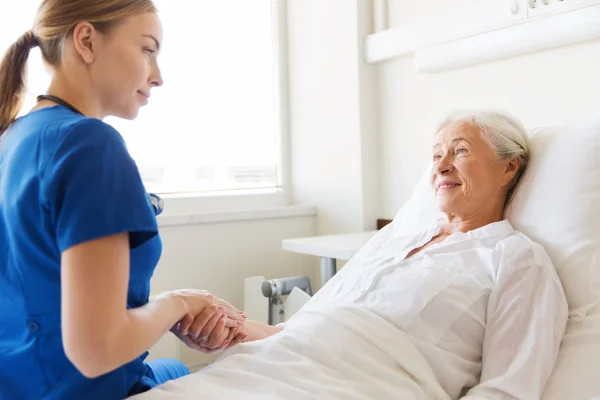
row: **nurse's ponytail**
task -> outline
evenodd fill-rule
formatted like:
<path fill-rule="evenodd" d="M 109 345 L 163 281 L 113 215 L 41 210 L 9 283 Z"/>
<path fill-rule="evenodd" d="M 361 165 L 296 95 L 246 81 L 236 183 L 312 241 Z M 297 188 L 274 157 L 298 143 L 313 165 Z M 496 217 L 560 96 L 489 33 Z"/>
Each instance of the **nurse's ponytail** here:
<path fill-rule="evenodd" d="M 15 119 L 21 108 L 25 89 L 25 82 L 26 64 L 31 48 L 39 46 L 44 60 L 50 67 L 59 67 L 61 60 L 64 42 L 73 32 L 78 23 L 86 21 L 92 24 L 98 31 L 105 33 L 126 18 L 138 14 L 157 11 L 152 0 L 43 0 L 38 10 L 32 30 L 24 34 L 8 49 L 0 63 L 0 136 Z"/>
<path fill-rule="evenodd" d="M 0 62 L 0 136 L 15 119 L 22 105 L 23 96 L 25 91 L 25 82 L 26 64 L 31 48 L 37 46 L 37 41 L 32 32 L 28 31 L 9 47 Z"/>

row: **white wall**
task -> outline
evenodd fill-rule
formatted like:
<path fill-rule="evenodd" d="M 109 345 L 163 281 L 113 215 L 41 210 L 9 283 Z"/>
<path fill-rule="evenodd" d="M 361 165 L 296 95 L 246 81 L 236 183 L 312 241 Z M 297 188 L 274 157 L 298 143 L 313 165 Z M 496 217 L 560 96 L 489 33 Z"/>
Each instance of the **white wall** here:
<path fill-rule="evenodd" d="M 152 292 L 188 287 L 204 288 L 242 308 L 243 278 L 260 274 L 268 278 L 308 274 L 316 290 L 319 283 L 317 279 L 318 261 L 316 257 L 281 252 L 281 239 L 288 238 L 373 229 L 380 212 L 380 202 L 378 149 L 379 145 L 378 124 L 377 66 L 366 65 L 363 61 L 363 38 L 371 32 L 372 19 L 371 0 L 288 0 L 287 5 L 288 65 L 290 108 L 292 203 L 317 206 L 317 216 L 241 222 L 161 227 L 164 244 L 163 256 L 153 279 Z M 176 346 L 180 359 L 193 369 L 214 360 L 216 356 L 204 356 L 178 344 L 169 333 L 154 350 L 155 355 L 169 355 Z"/>
<path fill-rule="evenodd" d="M 308 217 L 167 227 L 161 229 L 164 242 L 164 254 L 153 281 L 153 291 L 190 287 L 205 288 L 241 308 L 243 279 L 254 274 L 269 277 L 308 275 L 316 283 L 317 260 L 313 257 L 281 252 L 281 239 L 294 237 L 372 229 L 377 217 L 393 217 L 429 162 L 433 126 L 447 110 L 458 107 L 487 107 L 504 109 L 513 113 L 530 127 L 562 122 L 595 114 L 600 100 L 600 83 L 596 71 L 600 62 L 600 40 L 437 74 L 417 74 L 413 58 L 409 56 L 374 65 L 365 65 L 363 61 L 363 38 L 372 31 L 372 2 L 367 0 L 289 0 L 287 4 L 291 146 L 292 164 L 292 195 L 294 204 L 317 205 L 318 218 Z M 434 0 L 427 2 L 408 0 L 388 0 L 388 27 L 417 22 L 425 17 L 453 12 L 458 7 L 483 4 L 481 0 Z M 214 360 L 178 345 L 181 359 L 192 367 Z M 505 0 L 485 0 L 496 4 Z"/>
<path fill-rule="evenodd" d="M 163 254 L 152 281 L 152 293 L 185 288 L 205 289 L 239 308 L 243 308 L 243 279 L 249 276 L 264 276 L 268 279 L 287 276 L 308 275 L 312 282 L 316 282 L 318 260 L 313 257 L 284 252 L 280 249 L 282 239 L 315 235 L 316 222 L 314 216 L 303 217 L 268 219 L 264 220 L 161 227 L 160 231 L 163 241 Z M 179 356 L 180 360 L 193 369 L 214 360 L 216 356 L 206 356 L 189 349 L 169 333 L 155 350 L 160 355 Z"/>
<path fill-rule="evenodd" d="M 393 217 L 410 194 L 420 174 L 427 167 L 434 125 L 449 110 L 455 108 L 493 108 L 507 111 L 518 117 L 529 127 L 534 127 L 565 122 L 575 119 L 597 115 L 600 102 L 600 79 L 597 71 L 600 64 L 600 41 L 592 41 L 574 45 L 435 74 L 420 74 L 415 71 L 413 56 L 407 56 L 379 64 L 380 122 L 381 130 L 382 216 Z M 454 12 L 460 7 L 471 6 L 482 6 L 484 2 L 473 0 L 433 0 L 426 2 L 407 0 L 388 0 L 388 23 L 391 28 L 406 23 L 415 23 L 430 16 Z M 506 0 L 485 0 L 485 6 L 497 6 Z"/>
<path fill-rule="evenodd" d="M 316 205 L 318 210 L 317 232 L 321 234 L 338 233 L 374 229 L 380 208 L 379 193 L 379 181 L 377 113 L 376 67 L 364 65 L 362 46 L 364 36 L 372 32 L 371 0 L 289 0 L 288 5 L 288 39 L 291 147 L 292 159 L 292 194 L 294 203 Z"/>

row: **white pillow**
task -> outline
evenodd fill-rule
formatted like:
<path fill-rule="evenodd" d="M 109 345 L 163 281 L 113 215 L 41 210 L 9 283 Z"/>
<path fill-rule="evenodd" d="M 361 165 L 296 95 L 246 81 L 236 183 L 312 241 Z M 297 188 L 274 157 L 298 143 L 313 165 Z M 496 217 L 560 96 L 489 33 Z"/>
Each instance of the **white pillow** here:
<path fill-rule="evenodd" d="M 570 321 L 563 339 L 555 368 L 545 388 L 542 400 L 589 400 L 600 394 L 600 382 L 598 378 L 600 374 L 600 318 L 595 310 L 580 322 Z"/>
<path fill-rule="evenodd" d="M 529 165 L 505 214 L 514 227 L 545 247 L 556 267 L 566 293 L 571 319 L 580 321 L 591 308 L 600 303 L 600 119 L 572 123 L 564 126 L 541 129 L 531 136 L 531 156 Z M 394 219 L 394 235 L 409 234 L 422 229 L 432 222 L 440 213 L 436 206 L 429 180 L 429 172 L 425 172 L 409 200 Z"/>

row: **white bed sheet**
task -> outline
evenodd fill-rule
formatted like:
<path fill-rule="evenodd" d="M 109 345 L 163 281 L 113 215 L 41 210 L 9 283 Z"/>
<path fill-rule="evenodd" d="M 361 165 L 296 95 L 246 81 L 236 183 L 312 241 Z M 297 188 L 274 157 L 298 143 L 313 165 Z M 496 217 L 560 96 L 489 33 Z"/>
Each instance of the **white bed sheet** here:
<path fill-rule="evenodd" d="M 230 350 L 218 361 L 195 374 L 172 381 L 132 398 L 136 400 L 155 400 L 159 399 L 190 400 L 242 399 L 247 400 L 311 400 L 315 399 L 346 400 L 398 399 L 407 400 L 451 400 L 437 381 L 429 365 L 408 337 L 392 324 L 364 307 L 332 302 L 325 305 L 305 308 L 292 318 L 284 331 L 259 342 L 245 343 Z"/>
<path fill-rule="evenodd" d="M 561 346 L 556 367 L 546 387 L 542 400 L 588 400 L 600 395 L 600 309 L 596 308 L 590 312 L 586 318 L 579 322 L 570 322 Z"/>
<path fill-rule="evenodd" d="M 210 367 L 198 373 L 163 385 L 145 394 L 134 396 L 133 400 L 156 400 L 165 399 L 182 400 L 243 399 L 247 400 L 264 399 L 306 400 L 315 398 L 316 393 L 320 394 L 318 398 L 349 400 L 358 399 L 362 400 L 373 399 L 400 398 L 404 400 L 420 399 L 409 391 L 401 397 L 391 397 L 382 395 L 383 386 L 375 381 L 367 383 L 359 371 L 351 372 L 334 364 L 340 361 L 330 354 L 337 350 L 319 348 L 320 341 L 310 339 L 316 355 L 326 354 L 324 363 L 312 354 L 300 354 L 289 346 L 283 346 L 277 350 L 261 351 L 262 343 L 249 343 L 232 350 L 229 359 L 224 359 L 220 374 Z M 562 344 L 558 362 L 541 400 L 589 400 L 600 395 L 600 310 L 593 310 L 582 322 L 570 323 Z M 361 365 L 365 368 L 381 367 L 380 355 L 374 353 L 379 351 L 372 348 L 366 354 L 366 359 L 360 360 L 356 358 L 347 365 Z M 270 377 L 248 367 L 256 368 L 259 363 L 275 371 L 281 371 L 283 375 Z M 270 352 L 275 351 L 280 355 L 286 353 L 290 359 L 284 369 Z M 364 353 L 355 346 L 355 352 L 345 352 L 355 358 Z M 294 384 L 289 381 L 291 375 L 303 377 Z M 311 379 L 316 371 L 319 375 L 319 380 Z M 335 329 L 331 334 L 339 334 L 339 330 Z"/>
<path fill-rule="evenodd" d="M 600 119 L 574 122 L 564 126 L 549 128 L 539 131 L 532 144 L 532 159 L 511 206 L 508 211 L 508 217 L 515 227 L 543 245 L 549 253 L 556 266 L 566 291 L 571 314 L 556 366 L 541 400 L 589 400 L 600 395 L 600 159 Z M 429 189 L 428 177 L 424 176 L 411 198 L 394 220 L 395 228 L 403 233 L 422 229 L 423 223 L 428 224 L 439 214 Z M 183 390 L 181 383 L 193 386 L 193 376 L 160 387 L 139 398 L 145 400 L 169 398 L 179 399 L 198 398 L 207 399 L 252 398 L 293 400 L 303 397 L 269 396 L 250 397 L 240 392 L 232 397 L 222 393 L 202 397 L 202 388 L 191 389 L 188 397 L 178 397 L 178 391 Z M 388 397 L 364 395 L 361 399 L 383 399 Z M 394 398 L 412 399 L 398 395 Z M 321 398 L 336 398 L 329 396 L 317 396 Z"/>

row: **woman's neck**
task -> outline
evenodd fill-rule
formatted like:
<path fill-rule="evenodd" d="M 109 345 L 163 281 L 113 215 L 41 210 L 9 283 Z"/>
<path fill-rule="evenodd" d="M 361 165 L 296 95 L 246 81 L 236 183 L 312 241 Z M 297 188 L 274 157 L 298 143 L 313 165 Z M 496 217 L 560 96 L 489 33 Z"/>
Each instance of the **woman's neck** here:
<path fill-rule="evenodd" d="M 55 73 L 46 93 L 55 96 L 70 104 L 86 116 L 101 119 L 105 117 L 101 110 L 100 103 L 95 96 L 91 95 L 94 91 L 86 81 L 67 77 L 59 73 Z M 34 107 L 32 111 L 38 109 L 55 105 L 55 103 L 49 100 L 42 100 Z"/>
<path fill-rule="evenodd" d="M 462 216 L 454 214 L 447 214 L 448 221 L 442 229 L 443 233 L 451 234 L 459 232 L 465 233 L 479 228 L 495 222 L 503 220 L 503 209 L 502 212 L 486 213 L 477 213 L 467 216 Z"/>

